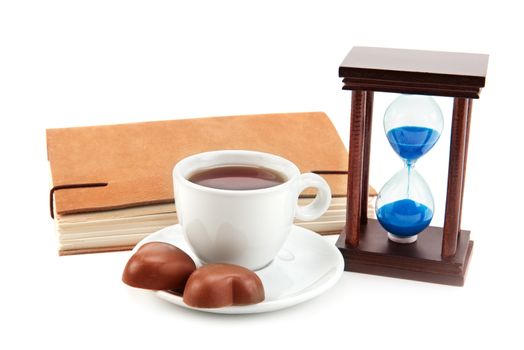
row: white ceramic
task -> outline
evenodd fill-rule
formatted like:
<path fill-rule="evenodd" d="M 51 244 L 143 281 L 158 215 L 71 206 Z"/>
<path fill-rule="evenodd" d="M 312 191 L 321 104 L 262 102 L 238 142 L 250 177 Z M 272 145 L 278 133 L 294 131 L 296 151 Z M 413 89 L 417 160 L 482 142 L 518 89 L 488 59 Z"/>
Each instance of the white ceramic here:
<path fill-rule="evenodd" d="M 273 311 L 289 307 L 304 302 L 321 294 L 334 285 L 341 277 L 344 267 L 344 262 L 341 254 L 337 248 L 317 234 L 309 230 L 294 225 L 289 238 L 274 260 L 268 266 L 255 272 L 260 277 L 265 290 L 265 300 L 258 304 L 204 309 L 191 307 L 185 304 L 180 296 L 163 291 L 154 292 L 158 296 L 174 304 L 187 308 L 212 313 L 235 314 L 258 313 Z M 150 235 L 137 244 L 133 251 L 134 252 L 142 245 L 146 243 L 156 241 L 169 243 L 182 249 L 194 259 L 198 266 L 202 265 L 185 240 L 179 225 L 173 225 L 160 230 Z"/>
<path fill-rule="evenodd" d="M 181 160 L 174 168 L 173 173 L 177 214 L 183 232 L 191 248 L 201 261 L 209 263 L 229 263 L 243 266 L 252 270 L 257 270 L 269 264 L 283 245 L 289 235 L 295 217 L 301 220 L 313 220 L 321 216 L 328 209 L 331 199 L 331 192 L 329 186 L 323 178 L 313 173 L 300 174 L 299 169 L 291 162 L 281 157 L 261 152 L 234 150 L 225 150 L 197 154 Z M 225 190 L 206 187 L 191 182 L 186 179 L 200 170 L 221 165 L 250 165 L 261 166 L 275 170 L 285 176 L 287 181 L 277 186 L 254 190 Z M 305 207 L 299 207 L 297 203 L 300 192 L 309 187 L 318 188 L 318 194 L 314 201 Z"/>

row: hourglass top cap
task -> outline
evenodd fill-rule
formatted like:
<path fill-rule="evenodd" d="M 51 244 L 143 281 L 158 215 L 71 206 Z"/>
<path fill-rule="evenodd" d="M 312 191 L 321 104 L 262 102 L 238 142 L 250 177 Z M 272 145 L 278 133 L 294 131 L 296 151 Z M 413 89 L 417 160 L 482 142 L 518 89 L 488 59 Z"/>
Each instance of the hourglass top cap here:
<path fill-rule="evenodd" d="M 351 90 L 364 90 L 421 94 L 440 96 L 448 96 L 478 98 L 482 87 L 484 88 L 489 56 L 485 54 L 462 53 L 452 52 L 413 50 L 371 47 L 355 46 L 349 53 L 339 67 L 339 76 L 344 78 L 344 89 Z"/>

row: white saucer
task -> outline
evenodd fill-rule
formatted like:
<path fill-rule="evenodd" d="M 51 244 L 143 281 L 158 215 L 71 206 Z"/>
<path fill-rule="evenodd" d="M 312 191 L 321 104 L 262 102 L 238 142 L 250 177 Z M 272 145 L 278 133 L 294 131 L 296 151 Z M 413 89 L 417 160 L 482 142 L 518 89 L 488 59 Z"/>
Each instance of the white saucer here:
<path fill-rule="evenodd" d="M 165 291 L 159 291 L 155 292 L 160 298 L 182 307 L 206 312 L 228 314 L 240 314 L 268 312 L 285 308 L 304 302 L 321 294 L 334 285 L 340 278 L 344 269 L 343 257 L 337 248 L 312 231 L 294 225 L 292 231 L 287 241 L 275 259 L 266 267 L 255 272 L 262 280 L 265 291 L 265 300 L 258 304 L 243 306 L 235 306 L 219 308 L 194 308 L 187 305 L 183 302 L 182 297 Z M 197 267 L 201 265 L 196 257 L 189 247 L 184 238 L 179 225 L 173 225 L 160 230 L 148 236 L 138 243 L 132 252 L 134 252 L 142 245 L 148 242 L 158 241 L 172 244 L 183 250 L 195 260 Z"/>

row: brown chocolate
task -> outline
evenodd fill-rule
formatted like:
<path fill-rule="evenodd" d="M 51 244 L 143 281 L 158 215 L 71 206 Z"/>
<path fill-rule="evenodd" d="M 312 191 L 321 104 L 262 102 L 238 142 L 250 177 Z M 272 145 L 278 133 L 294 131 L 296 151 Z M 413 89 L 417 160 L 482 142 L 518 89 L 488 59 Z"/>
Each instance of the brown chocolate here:
<path fill-rule="evenodd" d="M 151 242 L 143 245 L 137 251 L 129 260 L 124 270 L 122 278 L 123 282 L 133 287 L 155 290 L 166 290 L 168 289 L 179 290 L 183 289 L 189 277 L 196 269 L 196 265 L 189 255 L 180 249 L 170 244 L 161 242 Z"/>
<path fill-rule="evenodd" d="M 190 306 L 202 308 L 216 308 L 234 305 L 246 305 L 258 303 L 265 299 L 264 290 L 261 280 L 255 273 L 250 270 L 237 265 L 223 264 L 208 264 L 196 270 L 190 277 L 185 287 L 183 295 L 183 299 L 186 304 Z"/>

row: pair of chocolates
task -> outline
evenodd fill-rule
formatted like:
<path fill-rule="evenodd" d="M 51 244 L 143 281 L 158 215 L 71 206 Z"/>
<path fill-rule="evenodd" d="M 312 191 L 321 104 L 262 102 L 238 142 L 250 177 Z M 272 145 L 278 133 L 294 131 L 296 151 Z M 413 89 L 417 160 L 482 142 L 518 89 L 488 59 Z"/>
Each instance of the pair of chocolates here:
<path fill-rule="evenodd" d="M 197 269 L 195 263 L 190 256 L 176 246 L 162 242 L 151 242 L 143 245 L 137 251 L 129 260 L 124 270 L 122 278 L 123 282 L 133 287 L 155 290 L 170 290 L 183 295 L 184 302 L 189 306 L 201 308 L 216 308 L 237 305 L 246 305 L 258 303 L 264 300 L 264 289 L 260 278 L 252 271 L 237 265 L 225 264 L 209 264 Z"/>

